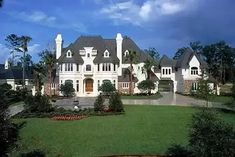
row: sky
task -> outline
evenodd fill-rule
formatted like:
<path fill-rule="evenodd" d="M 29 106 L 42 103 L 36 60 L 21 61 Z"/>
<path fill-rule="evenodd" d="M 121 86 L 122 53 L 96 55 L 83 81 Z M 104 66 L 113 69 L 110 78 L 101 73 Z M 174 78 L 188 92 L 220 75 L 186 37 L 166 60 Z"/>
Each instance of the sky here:
<path fill-rule="evenodd" d="M 2 8 L 0 8 L 0 63 L 4 63 L 4 60 L 10 55 L 10 51 L 6 46 L 5 37 L 10 34 L 25 35 L 29 36 L 33 39 L 29 44 L 29 52 L 33 57 L 34 62 L 38 62 L 38 53 L 44 49 L 54 47 L 56 34 L 61 33 L 64 41 L 64 47 L 73 42 L 81 35 L 100 35 L 104 38 L 115 38 L 117 33 L 131 37 L 141 49 L 146 49 L 150 47 L 156 48 L 161 55 L 165 54 L 172 58 L 179 47 L 188 46 L 191 41 L 199 41 L 203 44 L 208 44 L 217 42 L 223 40 L 227 42 L 230 46 L 235 47 L 235 0 L 75 0 L 42 0 L 38 1 L 34 0 L 5 0 Z"/>

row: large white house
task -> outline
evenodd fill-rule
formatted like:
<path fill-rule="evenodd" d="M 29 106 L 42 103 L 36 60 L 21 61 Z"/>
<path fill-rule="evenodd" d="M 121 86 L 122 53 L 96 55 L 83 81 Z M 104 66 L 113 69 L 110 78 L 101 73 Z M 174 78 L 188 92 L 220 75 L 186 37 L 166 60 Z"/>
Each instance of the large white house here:
<path fill-rule="evenodd" d="M 130 64 L 126 56 L 128 55 L 129 51 L 136 51 L 138 58 L 137 63 L 133 65 L 133 87 L 132 91 L 136 93 L 140 92 L 137 87 L 138 83 L 146 79 L 147 75 L 143 67 L 146 60 L 151 58 L 139 48 L 131 38 L 125 36 L 124 38 L 119 32 L 115 39 L 104 39 L 100 36 L 80 36 L 75 42 L 64 48 L 63 43 L 62 35 L 58 34 L 55 40 L 56 42 L 56 57 L 58 60 L 58 83 L 63 84 L 67 81 L 72 82 L 75 90 L 76 96 L 96 96 L 99 94 L 98 87 L 105 81 L 109 81 L 113 83 L 118 91 L 124 93 L 129 93 L 129 89 L 130 81 L 129 76 L 125 74 L 130 68 Z M 164 55 L 159 62 L 158 65 L 152 67 L 152 74 L 151 78 L 156 82 L 156 88 L 153 92 L 164 89 L 168 89 L 174 92 L 185 93 L 190 93 L 192 89 L 196 89 L 198 80 L 201 76 L 203 70 L 207 69 L 207 65 L 199 55 L 189 49 L 177 60 L 171 59 Z"/>

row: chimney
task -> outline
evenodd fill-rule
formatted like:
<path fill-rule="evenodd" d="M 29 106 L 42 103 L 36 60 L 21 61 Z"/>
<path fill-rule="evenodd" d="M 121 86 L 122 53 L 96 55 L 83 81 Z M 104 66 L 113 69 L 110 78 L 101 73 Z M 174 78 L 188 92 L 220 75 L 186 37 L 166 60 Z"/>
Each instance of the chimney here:
<path fill-rule="evenodd" d="M 121 67 L 122 63 L 122 43 L 123 39 L 121 33 L 117 33 L 116 40 L 117 52 L 117 56 L 119 59 L 120 60 L 118 70 L 118 75 L 121 76 L 122 74 L 122 67 L 121 69 L 122 65 Z"/>
<path fill-rule="evenodd" d="M 63 40 L 62 39 L 62 35 L 60 34 L 58 34 L 55 40 L 56 42 L 56 59 L 58 59 L 61 55 Z"/>

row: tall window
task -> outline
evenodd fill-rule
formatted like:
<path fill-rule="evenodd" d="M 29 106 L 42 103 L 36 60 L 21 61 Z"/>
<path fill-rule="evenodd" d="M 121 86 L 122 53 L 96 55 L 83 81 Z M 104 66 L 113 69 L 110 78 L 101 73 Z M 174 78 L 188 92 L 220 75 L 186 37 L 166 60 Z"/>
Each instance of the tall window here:
<path fill-rule="evenodd" d="M 79 64 L 76 64 L 76 70 L 79 71 Z"/>
<path fill-rule="evenodd" d="M 103 63 L 103 65 L 102 70 L 105 71 L 111 71 L 111 64 L 109 63 Z"/>
<path fill-rule="evenodd" d="M 115 72 L 116 70 L 116 64 L 113 64 L 113 68 Z"/>
<path fill-rule="evenodd" d="M 196 67 L 192 67 L 191 70 L 191 75 L 198 75 L 198 68 Z"/>
<path fill-rule="evenodd" d="M 122 85 L 123 90 L 124 89 L 128 89 L 129 87 L 129 82 L 123 82 Z"/>
<path fill-rule="evenodd" d="M 73 71 L 73 64 L 71 63 L 65 63 L 65 71 Z"/>
<path fill-rule="evenodd" d="M 98 84 L 97 82 L 98 85 L 98 89 L 100 86 L 100 80 L 98 80 Z"/>
<path fill-rule="evenodd" d="M 60 69 L 61 73 L 63 70 L 63 66 L 62 65 L 64 64 L 60 64 Z"/>
<path fill-rule="evenodd" d="M 98 66 L 98 71 L 100 71 L 100 64 L 96 65 Z"/>
<path fill-rule="evenodd" d="M 116 80 L 113 80 L 113 84 L 115 88 L 116 86 Z"/>
<path fill-rule="evenodd" d="M 72 57 L 72 55 L 70 51 L 67 52 L 67 57 L 70 58 Z"/>
<path fill-rule="evenodd" d="M 90 58 L 90 53 L 87 53 L 87 57 Z"/>
<path fill-rule="evenodd" d="M 86 71 L 91 71 L 91 65 L 86 65 Z"/>
<path fill-rule="evenodd" d="M 194 91 L 198 89 L 198 83 L 197 82 L 193 82 L 192 85 L 192 90 Z"/>
<path fill-rule="evenodd" d="M 79 80 L 77 80 L 76 83 L 76 91 L 79 92 Z"/>
<path fill-rule="evenodd" d="M 169 68 L 163 68 L 162 70 L 162 74 L 165 75 L 170 75 L 171 73 L 171 69 Z"/>

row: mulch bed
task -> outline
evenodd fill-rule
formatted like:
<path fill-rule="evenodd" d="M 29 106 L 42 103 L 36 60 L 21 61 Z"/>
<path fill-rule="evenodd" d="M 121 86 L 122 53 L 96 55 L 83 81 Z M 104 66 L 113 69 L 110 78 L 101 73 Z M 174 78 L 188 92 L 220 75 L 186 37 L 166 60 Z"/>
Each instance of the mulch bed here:
<path fill-rule="evenodd" d="M 88 117 L 89 116 L 81 115 L 58 115 L 60 116 L 55 116 L 50 119 L 54 120 L 58 120 L 67 121 L 76 120 L 80 120 Z"/>

